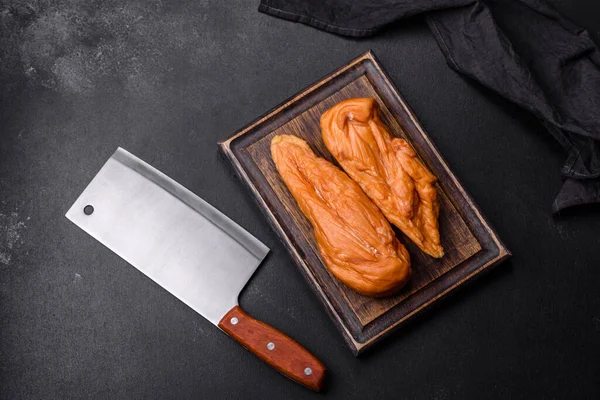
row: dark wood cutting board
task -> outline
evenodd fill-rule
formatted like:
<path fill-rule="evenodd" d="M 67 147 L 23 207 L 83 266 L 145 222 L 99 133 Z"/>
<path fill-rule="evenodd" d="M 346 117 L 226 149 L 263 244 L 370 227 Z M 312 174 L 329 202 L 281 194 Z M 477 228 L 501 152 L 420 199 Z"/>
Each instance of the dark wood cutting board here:
<path fill-rule="evenodd" d="M 371 52 L 368 52 L 309 87 L 219 144 L 223 152 L 232 163 L 238 175 L 248 188 L 312 288 L 316 293 L 353 352 L 357 355 L 387 335 L 404 322 L 470 279 L 511 255 L 452 172 Z M 321 137 L 319 122 L 322 113 L 339 102 L 352 97 L 373 97 L 380 103 L 383 120 L 393 135 L 404 138 L 410 142 L 424 162 L 439 179 L 437 187 L 441 204 L 439 217 L 441 238 L 446 254 L 442 259 L 435 259 L 424 254 L 407 238 L 396 229 L 396 233 L 410 253 L 413 274 L 407 286 L 394 296 L 378 299 L 362 296 L 347 287 L 334 277 L 325 266 L 318 251 L 311 226 L 302 213 L 276 170 L 270 154 L 270 141 L 277 134 L 292 134 L 305 139 L 317 154 L 338 165 L 325 147 Z"/>

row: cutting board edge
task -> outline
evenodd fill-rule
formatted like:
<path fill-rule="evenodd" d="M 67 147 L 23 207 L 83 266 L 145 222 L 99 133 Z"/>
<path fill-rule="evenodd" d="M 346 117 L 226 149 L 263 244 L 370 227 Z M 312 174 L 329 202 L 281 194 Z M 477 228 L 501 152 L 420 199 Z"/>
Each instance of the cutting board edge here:
<path fill-rule="evenodd" d="M 491 260 L 483 266 L 477 269 L 469 275 L 458 281 L 453 285 L 421 305 L 395 323 L 363 342 L 354 342 L 358 344 L 353 355 L 358 356 L 370 350 L 376 343 L 400 329 L 414 317 L 421 315 L 437 305 L 441 305 L 440 300 L 445 299 L 459 291 L 458 289 L 465 289 L 467 285 L 473 283 L 479 277 L 489 272 L 502 263 L 512 257 L 512 253 L 504 247 L 500 247 L 500 251 L 497 257 Z"/>
<path fill-rule="evenodd" d="M 231 143 L 241 136 L 245 134 L 273 116 L 288 107 L 292 104 L 314 91 L 327 82 L 365 60 L 372 60 L 376 65 L 377 63 L 373 50 L 368 50 L 368 51 L 357 57 L 346 64 L 313 83 L 304 89 L 291 96 L 256 119 L 248 124 L 226 139 L 217 143 L 223 152 L 231 152 L 232 156 L 235 158 L 231 149 Z"/>

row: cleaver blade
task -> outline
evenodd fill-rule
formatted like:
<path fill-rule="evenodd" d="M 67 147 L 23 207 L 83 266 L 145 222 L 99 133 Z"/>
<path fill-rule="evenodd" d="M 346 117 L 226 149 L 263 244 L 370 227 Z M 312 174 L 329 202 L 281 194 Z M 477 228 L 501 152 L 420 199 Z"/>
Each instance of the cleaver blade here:
<path fill-rule="evenodd" d="M 238 306 L 238 296 L 269 250 L 264 244 L 218 210 L 175 181 L 125 150 L 118 148 L 85 189 L 66 214 L 67 218 L 219 328 L 275 369 L 291 379 L 314 390 L 320 390 L 325 374 L 325 368 L 322 363 L 294 340 L 275 329 L 249 316 Z"/>

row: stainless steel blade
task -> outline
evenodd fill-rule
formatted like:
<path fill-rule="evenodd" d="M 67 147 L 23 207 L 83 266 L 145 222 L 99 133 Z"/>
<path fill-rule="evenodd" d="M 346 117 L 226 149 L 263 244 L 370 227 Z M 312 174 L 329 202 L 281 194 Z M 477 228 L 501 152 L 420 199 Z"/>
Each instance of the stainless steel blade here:
<path fill-rule="evenodd" d="M 67 218 L 214 324 L 218 324 L 223 315 L 238 303 L 239 294 L 269 250 L 265 245 L 215 208 L 173 180 L 120 147 L 104 165 L 66 214 Z M 93 207 L 93 212 L 89 216 L 83 211 L 88 205 Z"/>

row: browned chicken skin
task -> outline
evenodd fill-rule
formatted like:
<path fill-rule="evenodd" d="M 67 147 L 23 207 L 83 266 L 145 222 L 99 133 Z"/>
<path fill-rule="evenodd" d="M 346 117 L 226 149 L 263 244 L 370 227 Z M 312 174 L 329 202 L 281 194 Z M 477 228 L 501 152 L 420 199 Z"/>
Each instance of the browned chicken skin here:
<path fill-rule="evenodd" d="M 321 120 L 322 137 L 327 148 L 352 179 L 356 181 L 381 210 L 388 220 L 394 224 L 422 250 L 433 257 L 440 258 L 445 254 L 441 245 L 438 225 L 439 203 L 435 186 L 436 179 L 422 163 L 412 148 L 405 140 L 392 137 L 379 117 L 379 106 L 373 98 L 355 98 L 342 101 L 322 115 Z"/>
<path fill-rule="evenodd" d="M 405 285 L 411 274 L 409 254 L 404 246 L 397 240 L 391 227 L 377 207 L 364 193 L 359 186 L 342 171 L 326 160 L 315 155 L 306 142 L 298 137 L 287 135 L 273 137 L 271 144 L 271 154 L 279 173 L 304 214 L 312 224 L 319 249 L 326 265 L 333 274 L 345 284 L 361 294 L 369 296 L 385 296 L 395 292 Z"/>

